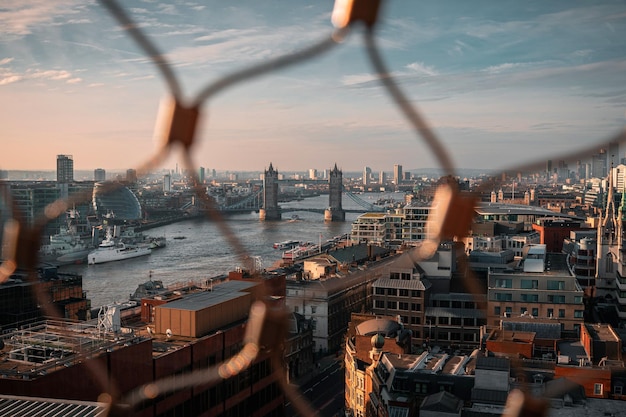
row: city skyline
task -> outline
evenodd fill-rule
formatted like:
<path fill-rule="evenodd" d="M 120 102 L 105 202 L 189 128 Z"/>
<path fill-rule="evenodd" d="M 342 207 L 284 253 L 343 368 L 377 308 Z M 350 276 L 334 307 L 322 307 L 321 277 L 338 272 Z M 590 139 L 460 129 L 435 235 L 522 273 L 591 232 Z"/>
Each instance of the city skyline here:
<path fill-rule="evenodd" d="M 448 148 L 456 167 L 498 169 L 542 159 L 558 160 L 560 155 L 608 139 L 624 127 L 626 96 L 626 60 L 623 53 L 626 36 L 626 5 L 620 1 L 527 3 L 457 2 L 383 2 L 376 38 L 391 74 Z M 57 153 L 73 155 L 77 171 L 91 169 L 123 170 L 141 165 L 154 151 L 153 132 L 159 101 L 167 92 L 158 72 L 102 6 L 72 0 L 32 1 L 6 4 L 0 14 L 0 122 L 3 147 L 0 170 L 53 170 Z M 330 166 L 337 160 L 344 171 L 362 171 L 364 165 L 389 171 L 397 163 L 406 169 L 439 167 L 429 149 L 421 142 L 381 88 L 366 57 L 360 28 L 355 28 L 345 41 L 317 59 L 235 86 L 206 103 L 193 159 L 197 165 L 219 170 L 254 171 L 273 163 L 281 172 Z M 332 1 L 308 4 L 278 1 L 224 6 L 221 2 L 170 4 L 136 1 L 123 3 L 127 11 L 165 54 L 182 84 L 183 96 L 188 99 L 209 83 L 236 70 L 306 47 L 331 34 Z M 160 167 L 174 166 L 170 159 Z"/>

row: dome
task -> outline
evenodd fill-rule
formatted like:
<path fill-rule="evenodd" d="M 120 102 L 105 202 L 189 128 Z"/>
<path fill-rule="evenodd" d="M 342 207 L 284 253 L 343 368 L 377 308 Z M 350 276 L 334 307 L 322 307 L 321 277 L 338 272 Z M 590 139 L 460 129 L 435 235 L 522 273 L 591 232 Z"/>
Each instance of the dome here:
<path fill-rule="evenodd" d="M 371 337 L 371 344 L 373 348 L 379 349 L 379 350 L 383 348 L 385 341 L 385 340 L 384 336 L 380 334 L 377 334 Z"/>
<path fill-rule="evenodd" d="M 142 212 L 140 204 L 135 194 L 128 188 L 119 184 L 102 182 L 94 185 L 92 201 L 93 208 L 98 217 L 101 218 L 112 212 L 116 220 L 137 220 L 142 218 Z"/>

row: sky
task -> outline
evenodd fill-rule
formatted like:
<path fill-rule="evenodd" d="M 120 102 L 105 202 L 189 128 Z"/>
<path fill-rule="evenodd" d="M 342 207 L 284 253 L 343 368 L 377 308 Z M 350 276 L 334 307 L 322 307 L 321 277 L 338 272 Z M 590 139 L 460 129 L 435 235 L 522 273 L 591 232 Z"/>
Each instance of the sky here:
<path fill-rule="evenodd" d="M 499 169 L 563 155 L 576 149 L 592 147 L 624 129 L 626 117 L 626 1 L 547 1 L 383 0 L 374 37 L 390 74 L 441 141 L 457 168 Z M 3 0 L 0 14 L 0 170 L 55 170 L 57 153 L 73 155 L 75 169 L 125 169 L 140 166 L 160 149 L 154 135 L 159 106 L 169 90 L 158 69 L 99 2 L 80 0 Z M 217 170 L 260 171 L 272 164 L 279 172 L 338 167 L 346 171 L 361 171 L 366 165 L 374 171 L 392 171 L 395 163 L 407 169 L 439 167 L 439 161 L 412 128 L 381 85 L 364 47 L 363 30 L 359 24 L 341 41 L 317 58 L 224 89 L 204 102 L 191 154 L 195 165 Z M 331 22 L 333 0 L 183 1 L 124 0 L 124 9 L 167 58 L 182 88 L 183 103 L 190 103 L 202 88 L 236 71 L 297 51 L 330 37 L 334 29 Z M 161 166 L 172 168 L 181 155 L 174 153 Z"/>

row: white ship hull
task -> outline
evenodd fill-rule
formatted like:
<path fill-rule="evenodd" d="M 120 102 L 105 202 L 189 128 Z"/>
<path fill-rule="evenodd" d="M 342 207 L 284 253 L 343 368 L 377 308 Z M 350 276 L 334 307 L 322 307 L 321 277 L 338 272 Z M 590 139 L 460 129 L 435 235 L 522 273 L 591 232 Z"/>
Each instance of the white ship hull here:
<path fill-rule="evenodd" d="M 146 247 L 127 247 L 124 246 L 120 247 L 116 247 L 100 248 L 88 254 L 88 263 L 90 265 L 103 263 L 117 261 L 139 257 L 149 255 L 151 254 L 151 249 Z"/>

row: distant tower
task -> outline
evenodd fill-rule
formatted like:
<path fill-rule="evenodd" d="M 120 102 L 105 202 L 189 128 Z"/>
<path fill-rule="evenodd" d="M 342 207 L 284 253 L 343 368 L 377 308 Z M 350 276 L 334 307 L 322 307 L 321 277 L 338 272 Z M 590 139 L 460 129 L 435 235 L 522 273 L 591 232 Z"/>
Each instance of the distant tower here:
<path fill-rule="evenodd" d="M 102 182 L 106 180 L 106 172 L 105 170 L 101 168 L 98 168 L 94 170 L 94 181 L 97 182 Z"/>
<path fill-rule="evenodd" d="M 385 172 L 381 170 L 379 174 L 379 184 L 384 185 L 386 182 L 386 177 Z"/>
<path fill-rule="evenodd" d="M 497 201 L 496 192 L 494 191 L 492 191 L 490 197 L 490 202 L 492 203 L 496 203 Z"/>
<path fill-rule="evenodd" d="M 199 183 L 202 184 L 205 182 L 205 168 L 200 166 L 198 174 Z"/>
<path fill-rule="evenodd" d="M 396 186 L 399 185 L 403 178 L 402 169 L 402 165 L 400 165 L 396 164 L 395 166 L 394 164 L 394 182 Z"/>
<path fill-rule="evenodd" d="M 259 212 L 259 216 L 261 220 L 281 220 L 281 213 L 280 208 L 278 205 L 278 193 L 279 189 L 278 176 L 278 171 L 273 168 L 272 163 L 270 163 L 269 169 L 264 171 L 263 182 L 263 207 Z"/>
<path fill-rule="evenodd" d="M 135 169 L 128 169 L 126 173 L 126 180 L 129 184 L 133 184 L 137 183 L 137 174 Z"/>
<path fill-rule="evenodd" d="M 329 181 L 329 208 L 324 212 L 325 220 L 334 221 L 345 221 L 345 212 L 342 207 L 342 198 L 343 188 L 342 171 L 338 169 L 336 163 L 334 167 L 330 172 Z"/>
<path fill-rule="evenodd" d="M 617 211 L 614 198 L 612 175 L 608 175 L 607 199 L 606 210 L 603 218 L 601 212 L 598 224 L 596 259 L 596 283 L 595 296 L 604 297 L 607 295 L 615 296 L 615 291 L 619 291 L 619 285 L 615 281 L 616 276 L 626 273 L 625 268 L 623 246 L 624 248 L 623 219 L 624 200 Z M 600 283 L 599 279 L 606 280 Z M 618 297 L 618 302 L 623 306 Z"/>
<path fill-rule="evenodd" d="M 366 166 L 363 171 L 363 185 L 369 185 L 370 182 L 371 170 L 370 168 Z"/>
<path fill-rule="evenodd" d="M 57 155 L 57 183 L 69 183 L 74 181 L 73 172 L 73 159 L 72 155 Z"/>
<path fill-rule="evenodd" d="M 169 174 L 167 174 L 163 176 L 163 191 L 166 192 L 170 192 L 171 190 L 171 175 Z"/>
<path fill-rule="evenodd" d="M 309 179 L 313 180 L 317 179 L 317 170 L 312 168 L 310 169 L 309 170 Z"/>

